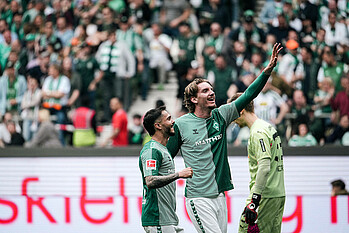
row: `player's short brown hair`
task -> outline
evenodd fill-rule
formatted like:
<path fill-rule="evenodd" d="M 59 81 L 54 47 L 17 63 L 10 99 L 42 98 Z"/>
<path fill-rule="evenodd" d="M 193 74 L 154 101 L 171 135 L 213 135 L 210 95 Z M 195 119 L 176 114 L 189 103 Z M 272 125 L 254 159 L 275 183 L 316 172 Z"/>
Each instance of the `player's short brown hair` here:
<path fill-rule="evenodd" d="M 254 104 L 253 100 L 249 103 L 248 103 L 244 109 L 248 112 L 254 113 Z M 227 103 L 230 103 L 234 101 L 244 93 L 239 92 L 237 93 L 228 99 Z"/>
<path fill-rule="evenodd" d="M 190 113 L 193 113 L 195 110 L 195 105 L 191 100 L 192 97 L 197 97 L 198 89 L 198 84 L 205 82 L 212 86 L 210 82 L 208 80 L 200 78 L 196 78 L 185 88 L 184 97 L 184 104 Z"/>

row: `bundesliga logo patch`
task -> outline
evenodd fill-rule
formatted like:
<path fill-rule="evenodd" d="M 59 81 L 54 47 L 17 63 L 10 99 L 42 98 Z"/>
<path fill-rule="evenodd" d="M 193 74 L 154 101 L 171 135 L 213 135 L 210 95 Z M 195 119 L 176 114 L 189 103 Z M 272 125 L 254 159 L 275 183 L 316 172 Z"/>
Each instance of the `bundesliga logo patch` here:
<path fill-rule="evenodd" d="M 156 168 L 156 160 L 147 160 L 146 163 L 146 170 L 155 170 Z"/>

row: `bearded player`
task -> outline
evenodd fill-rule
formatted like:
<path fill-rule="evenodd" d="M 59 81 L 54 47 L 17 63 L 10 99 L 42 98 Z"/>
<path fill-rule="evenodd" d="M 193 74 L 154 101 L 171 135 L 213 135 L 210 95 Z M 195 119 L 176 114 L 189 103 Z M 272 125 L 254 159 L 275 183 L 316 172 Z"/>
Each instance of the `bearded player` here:
<path fill-rule="evenodd" d="M 142 219 L 142 225 L 146 233 L 170 233 L 183 232 L 183 228 L 178 227 L 178 218 L 176 214 L 176 185 L 174 181 L 180 178 L 192 178 L 193 172 L 190 167 L 186 168 L 179 172 L 175 173 L 175 165 L 171 156 L 166 147 L 170 135 L 174 135 L 174 121 L 164 106 L 158 108 L 149 110 L 145 115 L 143 122 L 145 128 L 152 138 L 149 142 L 145 144 L 140 154 L 139 165 L 143 179 Z"/>

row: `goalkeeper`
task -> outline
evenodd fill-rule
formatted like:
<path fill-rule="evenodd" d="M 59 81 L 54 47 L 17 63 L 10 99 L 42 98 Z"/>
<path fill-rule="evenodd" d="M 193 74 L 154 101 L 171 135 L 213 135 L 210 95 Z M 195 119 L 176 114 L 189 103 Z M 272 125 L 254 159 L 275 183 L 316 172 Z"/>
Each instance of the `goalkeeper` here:
<path fill-rule="evenodd" d="M 273 126 L 257 117 L 254 112 L 253 100 L 241 111 L 240 116 L 234 121 L 241 127 L 246 126 L 250 128 L 250 135 L 248 143 L 248 158 L 250 175 L 251 179 L 250 184 L 250 194 L 247 200 L 246 205 L 242 214 L 239 227 L 239 233 L 246 232 L 255 232 L 276 233 L 281 232 L 281 227 L 285 201 L 284 175 L 283 162 L 283 155 L 280 137 Z M 238 93 L 227 101 L 232 102 L 242 94 Z"/>

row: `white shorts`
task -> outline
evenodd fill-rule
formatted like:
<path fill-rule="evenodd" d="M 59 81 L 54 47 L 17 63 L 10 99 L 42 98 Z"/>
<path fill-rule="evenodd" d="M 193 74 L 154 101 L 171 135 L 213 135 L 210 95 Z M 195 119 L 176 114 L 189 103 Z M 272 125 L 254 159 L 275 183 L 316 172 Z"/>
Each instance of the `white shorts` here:
<path fill-rule="evenodd" d="M 212 198 L 186 198 L 186 206 L 188 214 L 194 226 L 198 233 L 227 233 L 227 221 L 228 221 L 226 200 L 225 196 L 222 192 L 218 197 Z"/>
<path fill-rule="evenodd" d="M 184 233 L 184 229 L 178 226 L 170 225 L 166 226 L 145 226 L 144 229 L 146 233 Z"/>

